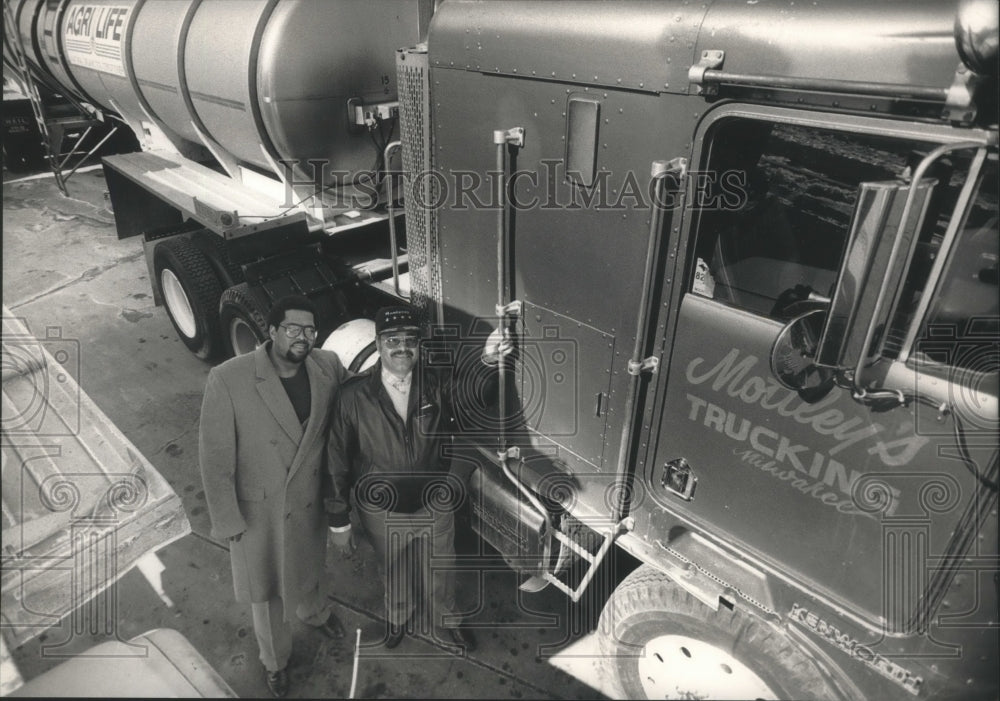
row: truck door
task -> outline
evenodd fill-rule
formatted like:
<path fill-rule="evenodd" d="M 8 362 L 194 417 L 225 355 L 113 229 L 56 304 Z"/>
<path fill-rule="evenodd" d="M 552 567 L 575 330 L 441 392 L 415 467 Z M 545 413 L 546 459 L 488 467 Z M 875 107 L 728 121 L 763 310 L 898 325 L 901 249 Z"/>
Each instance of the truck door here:
<path fill-rule="evenodd" d="M 845 116 L 820 120 L 792 110 L 725 106 L 705 118 L 695 140 L 696 196 L 690 197 L 685 223 L 689 260 L 675 324 L 668 328 L 657 396 L 659 434 L 644 468 L 644 485 L 657 507 L 637 515 L 638 526 L 662 545 L 682 551 L 683 534 L 692 530 L 786 582 L 790 581 L 868 622 L 902 630 L 913 626 L 941 588 L 949 568 L 929 564 L 946 562 L 966 548 L 996 491 L 998 339 L 996 154 L 976 147 L 953 150 L 934 159 L 924 175 L 931 194 L 922 201 L 925 222 L 915 232 L 904 283 L 886 291 L 895 308 L 887 331 L 880 328 L 881 359 L 866 370 L 870 385 L 903 391 L 883 393 L 884 402 L 862 401 L 851 385 L 851 372 L 830 372 L 814 394 L 781 386 L 772 370 L 772 350 L 792 317 L 811 307 L 827 313 L 839 283 L 847 286 L 857 252 L 847 254 L 849 235 L 867 215 L 858 193 L 877 184 L 902 182 L 936 146 L 982 136 L 929 125 L 893 131 L 888 121 Z M 915 397 L 934 384 L 936 400 Z M 896 236 L 895 222 L 882 222 L 881 228 Z"/>

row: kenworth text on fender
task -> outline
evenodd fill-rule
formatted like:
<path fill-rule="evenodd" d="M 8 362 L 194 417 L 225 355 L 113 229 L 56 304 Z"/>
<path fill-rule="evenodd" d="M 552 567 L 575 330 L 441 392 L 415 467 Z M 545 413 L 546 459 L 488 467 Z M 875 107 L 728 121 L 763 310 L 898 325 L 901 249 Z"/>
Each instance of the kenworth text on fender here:
<path fill-rule="evenodd" d="M 264 337 L 263 317 L 274 298 L 294 290 L 317 299 L 330 346 L 355 369 L 371 358 L 372 311 L 389 300 L 410 299 L 429 321 L 426 365 L 453 370 L 464 383 L 499 379 L 499 399 L 490 408 L 457 407 L 460 435 L 449 458 L 469 473 L 474 519 L 480 534 L 525 576 L 524 590 L 555 586 L 579 600 L 613 546 L 643 563 L 615 587 L 598 627 L 610 677 L 623 695 L 675 698 L 996 698 L 998 691 L 998 403 L 997 4 L 989 1 L 933 2 L 349 2 L 254 0 L 27 1 L 15 3 L 20 36 L 41 74 L 134 127 L 145 149 L 103 161 L 120 237 L 142 235 L 156 294 L 188 347 L 203 357 L 245 350 Z M 505 337 L 515 349 L 496 369 L 480 363 L 481 350 Z"/>

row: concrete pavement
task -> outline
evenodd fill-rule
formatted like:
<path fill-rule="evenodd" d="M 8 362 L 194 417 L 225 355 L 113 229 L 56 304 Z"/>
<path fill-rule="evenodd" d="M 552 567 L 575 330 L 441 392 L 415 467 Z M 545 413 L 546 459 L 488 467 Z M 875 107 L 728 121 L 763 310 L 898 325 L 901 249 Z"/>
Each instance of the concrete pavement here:
<path fill-rule="evenodd" d="M 50 652 L 75 653 L 110 637 L 125 639 L 158 626 L 179 629 L 241 696 L 267 696 L 247 607 L 233 603 L 229 558 L 223 543 L 213 542 L 197 462 L 197 433 L 202 393 L 209 365 L 191 355 L 177 338 L 165 311 L 154 306 L 140 240 L 117 240 L 111 213 L 106 209 L 101 171 L 77 173 L 69 183 L 70 198 L 61 197 L 51 178 L 4 184 L 3 301 L 38 337 L 54 326 L 75 351 L 68 368 L 82 388 L 167 479 L 182 499 L 194 533 L 160 551 L 164 592 L 174 605 L 169 607 L 136 570 L 125 575 L 116 586 L 115 629 L 102 632 L 96 622 L 75 629 L 67 620 L 12 653 L 24 679 L 29 679 L 60 662 Z M 363 647 L 359 667 L 358 698 L 601 698 L 601 680 L 592 632 L 607 592 L 598 586 L 577 606 L 552 588 L 534 595 L 519 593 L 515 574 L 501 567 L 468 531 L 458 539 L 467 569 L 460 574 L 460 601 L 479 640 L 479 649 L 470 655 L 455 655 L 429 639 L 410 637 L 392 652 L 376 646 Z M 327 564 L 335 609 L 349 632 L 346 641 L 332 642 L 303 626 L 295 628 L 291 696 L 345 697 L 349 691 L 355 628 L 369 626 L 381 617 L 381 586 L 372 550 L 364 543 L 352 559 L 343 561 L 330 552 Z M 598 579 L 613 579 L 616 561 Z"/>

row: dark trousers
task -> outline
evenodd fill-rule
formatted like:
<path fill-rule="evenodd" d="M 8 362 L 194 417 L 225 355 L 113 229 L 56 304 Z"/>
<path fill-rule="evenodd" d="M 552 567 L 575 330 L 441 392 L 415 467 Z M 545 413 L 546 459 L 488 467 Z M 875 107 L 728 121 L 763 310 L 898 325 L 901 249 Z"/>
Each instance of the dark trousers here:
<path fill-rule="evenodd" d="M 454 514 L 450 511 L 434 511 L 423 508 L 411 514 L 358 510 L 359 520 L 367 533 L 378 557 L 385 581 L 385 597 L 386 615 L 389 622 L 396 625 L 404 625 L 415 613 L 420 612 L 433 627 L 455 627 L 460 623 L 453 614 L 455 609 L 455 585 Z"/>

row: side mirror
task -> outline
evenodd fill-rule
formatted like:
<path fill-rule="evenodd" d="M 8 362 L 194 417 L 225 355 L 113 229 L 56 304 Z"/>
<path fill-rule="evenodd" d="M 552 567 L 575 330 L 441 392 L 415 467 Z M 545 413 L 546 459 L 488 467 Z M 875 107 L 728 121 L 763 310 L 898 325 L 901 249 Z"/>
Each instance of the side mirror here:
<path fill-rule="evenodd" d="M 797 391 L 801 399 L 808 403 L 816 402 L 825 396 L 834 385 L 834 370 L 815 364 L 816 352 L 826 316 L 825 308 L 818 308 L 814 304 L 812 309 L 801 313 L 786 324 L 778 336 L 772 348 L 770 359 L 771 372 L 782 386 Z"/>
<path fill-rule="evenodd" d="M 900 182 L 873 182 L 860 184 L 845 256 L 818 345 L 815 360 L 818 365 L 833 369 L 854 371 L 877 360 L 895 305 L 895 297 L 905 277 L 936 181 L 923 179 L 911 185 Z"/>

